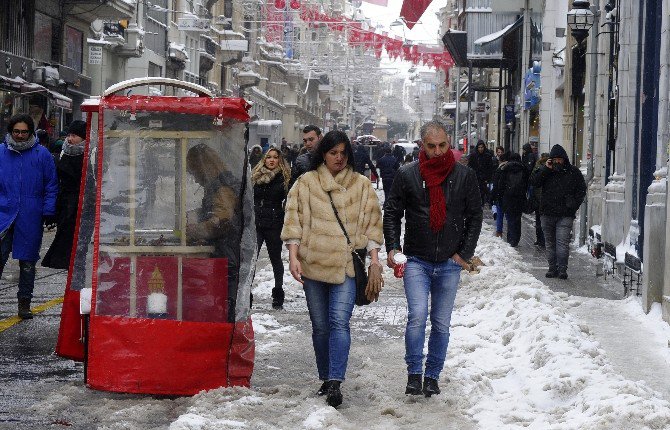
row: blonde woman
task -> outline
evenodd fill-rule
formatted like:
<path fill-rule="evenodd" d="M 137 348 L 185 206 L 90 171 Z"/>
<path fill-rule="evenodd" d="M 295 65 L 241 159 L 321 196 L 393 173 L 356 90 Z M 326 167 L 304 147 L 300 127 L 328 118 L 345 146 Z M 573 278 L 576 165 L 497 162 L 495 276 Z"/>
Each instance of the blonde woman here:
<path fill-rule="evenodd" d="M 272 308 L 282 310 L 284 301 L 283 278 L 284 269 L 281 254 L 282 241 L 280 235 L 284 221 L 284 210 L 283 206 L 287 195 L 291 174 L 290 170 L 281 152 L 276 147 L 271 147 L 264 155 L 254 168 L 252 172 L 252 179 L 254 194 L 255 222 L 256 226 L 258 252 L 265 241 L 274 275 L 275 285 L 272 291 Z"/>
<path fill-rule="evenodd" d="M 381 266 L 378 259 L 378 250 L 383 240 L 381 210 L 376 194 L 368 178 L 355 172 L 352 146 L 346 134 L 340 131 L 331 131 L 324 136 L 313 153 L 311 170 L 300 176 L 289 192 L 286 207 L 286 215 L 281 237 L 287 244 L 289 251 L 289 268 L 294 278 L 304 286 L 305 295 L 312 325 L 312 336 L 319 379 L 324 381 L 317 393 L 321 395 L 327 395 L 327 404 L 337 408 L 342 402 L 341 383 L 345 378 L 351 340 L 349 326 L 356 295 L 355 275 L 351 249 L 367 248 L 371 258 L 370 279 L 377 279 L 377 287 L 381 288 Z M 349 247 L 343 228 L 352 242 Z M 342 228 L 338 222 L 337 217 L 341 220 Z"/>

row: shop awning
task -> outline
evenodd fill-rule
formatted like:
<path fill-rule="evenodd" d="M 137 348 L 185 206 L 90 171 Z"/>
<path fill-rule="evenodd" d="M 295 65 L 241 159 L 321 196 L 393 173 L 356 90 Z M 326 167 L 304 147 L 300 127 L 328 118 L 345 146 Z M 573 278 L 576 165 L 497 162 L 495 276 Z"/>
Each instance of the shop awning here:
<path fill-rule="evenodd" d="M 481 37 L 474 41 L 474 44 L 481 46 L 495 41 L 505 36 L 515 30 L 523 24 L 523 16 L 512 23 L 508 25 L 502 29 L 498 31 L 485 36 Z"/>
<path fill-rule="evenodd" d="M 47 90 L 49 98 L 51 99 L 52 106 L 62 108 L 68 111 L 72 111 L 73 104 L 72 99 L 68 97 L 56 92 L 51 90 Z"/>
<path fill-rule="evenodd" d="M 452 57 L 456 66 L 463 67 L 468 67 L 467 50 L 467 31 L 449 30 L 442 36 L 442 41 Z"/>

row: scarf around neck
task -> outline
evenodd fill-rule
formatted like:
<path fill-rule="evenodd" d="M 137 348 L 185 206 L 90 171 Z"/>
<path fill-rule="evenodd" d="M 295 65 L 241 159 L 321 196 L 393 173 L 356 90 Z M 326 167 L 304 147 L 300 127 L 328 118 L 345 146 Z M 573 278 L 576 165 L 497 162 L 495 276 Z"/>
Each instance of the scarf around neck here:
<path fill-rule="evenodd" d="M 438 157 L 428 158 L 423 148 L 419 153 L 419 171 L 427 186 L 429 191 L 430 213 L 430 227 L 433 232 L 437 232 L 442 229 L 446 220 L 446 200 L 443 189 L 441 185 L 453 169 L 455 162 L 453 154 L 451 150 L 446 151 L 446 153 Z"/>
<path fill-rule="evenodd" d="M 280 170 L 278 167 L 273 170 L 268 169 L 265 165 L 262 165 L 252 173 L 252 181 L 254 185 L 261 184 L 266 184 L 272 181 L 277 174 L 278 174 Z"/>
<path fill-rule="evenodd" d="M 10 148 L 17 151 L 23 151 L 28 149 L 35 145 L 36 139 L 35 135 L 32 134 L 30 138 L 23 142 L 16 142 L 12 137 L 10 133 L 7 133 L 6 136 L 5 141 Z"/>
<path fill-rule="evenodd" d="M 76 145 L 70 144 L 66 139 L 63 143 L 62 147 L 62 151 L 65 155 L 72 156 L 78 156 L 83 154 L 85 147 L 85 141 L 83 141 L 79 144 Z"/>

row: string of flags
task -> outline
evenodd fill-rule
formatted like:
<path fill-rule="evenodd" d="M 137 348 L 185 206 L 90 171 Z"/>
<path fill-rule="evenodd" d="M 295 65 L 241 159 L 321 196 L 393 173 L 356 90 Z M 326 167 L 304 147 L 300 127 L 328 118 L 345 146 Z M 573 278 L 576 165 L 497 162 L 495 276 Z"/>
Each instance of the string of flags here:
<path fill-rule="evenodd" d="M 307 5 L 298 0 L 290 0 L 288 4 L 290 10 L 298 12 L 301 20 L 307 23 L 310 28 L 316 28 L 325 24 L 331 31 L 346 33 L 348 44 L 353 47 L 361 46 L 366 51 L 371 50 L 377 58 L 381 58 L 384 49 L 391 59 L 400 59 L 410 62 L 415 65 L 421 65 L 446 71 L 455 64 L 451 56 L 443 47 L 412 43 L 396 36 L 383 32 L 379 33 L 374 30 L 364 28 L 361 22 L 342 16 L 332 16 L 320 11 L 317 5 Z M 279 43 L 285 40 L 287 36 L 284 22 L 288 22 L 287 0 L 274 0 L 274 8 L 270 4 L 265 9 L 265 17 L 267 21 L 265 38 L 268 42 Z"/>

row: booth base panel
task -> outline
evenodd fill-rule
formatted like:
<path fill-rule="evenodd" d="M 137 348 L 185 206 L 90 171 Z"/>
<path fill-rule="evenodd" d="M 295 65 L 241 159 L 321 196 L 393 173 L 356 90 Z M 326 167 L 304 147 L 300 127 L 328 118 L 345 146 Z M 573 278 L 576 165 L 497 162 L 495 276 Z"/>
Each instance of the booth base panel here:
<path fill-rule="evenodd" d="M 254 338 L 251 320 L 234 323 L 211 323 L 100 316 L 91 316 L 89 337 L 87 371 L 87 385 L 93 389 L 117 392 L 168 395 L 193 395 L 201 391 L 229 386 L 249 386 L 254 364 Z"/>

